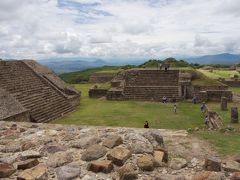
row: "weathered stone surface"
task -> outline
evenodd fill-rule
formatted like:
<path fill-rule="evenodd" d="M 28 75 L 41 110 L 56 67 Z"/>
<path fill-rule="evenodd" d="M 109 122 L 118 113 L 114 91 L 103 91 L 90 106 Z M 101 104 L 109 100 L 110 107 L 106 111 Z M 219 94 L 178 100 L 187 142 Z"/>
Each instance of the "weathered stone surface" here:
<path fill-rule="evenodd" d="M 153 136 L 160 146 L 163 146 L 164 144 L 163 138 L 159 130 L 151 130 L 151 135 Z"/>
<path fill-rule="evenodd" d="M 58 167 L 64 165 L 73 161 L 73 157 L 71 153 L 63 152 L 59 152 L 52 154 L 49 158 L 47 162 L 48 166 L 53 167 Z"/>
<path fill-rule="evenodd" d="M 222 97 L 221 100 L 221 110 L 223 111 L 227 110 L 227 106 L 228 100 L 226 97 Z"/>
<path fill-rule="evenodd" d="M 16 171 L 14 167 L 12 165 L 5 163 L 0 163 L 0 178 L 5 178 L 10 176 Z"/>
<path fill-rule="evenodd" d="M 60 180 L 70 180 L 76 178 L 80 175 L 81 171 L 79 164 L 75 163 L 70 163 L 70 164 L 60 167 L 56 169 L 57 179 Z"/>
<path fill-rule="evenodd" d="M 238 123 L 239 122 L 238 115 L 238 107 L 232 107 L 231 110 L 231 122 L 234 123 Z"/>
<path fill-rule="evenodd" d="M 86 151 L 83 152 L 82 155 L 81 159 L 85 161 L 89 161 L 98 159 L 102 157 L 107 153 L 107 149 L 103 146 L 96 144 L 97 145 L 93 145 L 87 148 Z"/>
<path fill-rule="evenodd" d="M 154 151 L 153 155 L 154 157 L 154 161 L 157 166 L 161 166 L 163 162 L 166 163 L 168 162 L 168 156 L 166 151 L 164 151 L 156 150 L 157 151 Z"/>
<path fill-rule="evenodd" d="M 66 151 L 66 148 L 64 146 L 60 145 L 45 145 L 40 151 L 44 153 L 45 152 L 52 154 L 58 152 L 62 151 Z"/>
<path fill-rule="evenodd" d="M 215 172 L 221 171 L 221 160 L 216 157 L 212 156 L 210 156 L 206 158 L 205 161 L 205 169 L 209 171 L 217 171 Z"/>
<path fill-rule="evenodd" d="M 22 151 L 26 151 L 32 148 L 36 147 L 36 144 L 35 144 L 31 142 L 26 142 L 22 144 L 21 149 Z"/>
<path fill-rule="evenodd" d="M 240 163 L 240 155 L 238 155 L 234 157 L 234 160 L 239 163 Z"/>
<path fill-rule="evenodd" d="M 150 144 L 149 140 L 144 137 L 140 134 L 133 133 L 129 133 L 125 138 L 125 139 L 130 141 L 131 143 L 129 144 L 129 148 L 131 149 L 134 154 L 141 154 L 145 153 L 152 154 L 153 152 L 153 147 L 151 143 Z"/>
<path fill-rule="evenodd" d="M 126 161 L 130 156 L 131 158 L 131 151 L 125 148 L 121 147 L 115 147 L 115 148 L 111 150 L 109 154 L 107 156 L 108 159 L 113 161 L 113 163 L 119 166 L 122 166 Z"/>
<path fill-rule="evenodd" d="M 16 142 L 17 143 L 13 142 L 15 143 L 11 143 L 1 148 L 0 147 L 0 152 L 8 153 L 12 153 L 19 152 L 21 151 L 21 147 L 20 143 Z"/>
<path fill-rule="evenodd" d="M 128 180 L 137 179 L 138 177 L 137 166 L 136 168 L 133 164 L 127 163 L 127 164 L 118 169 L 118 172 L 121 180 Z"/>
<path fill-rule="evenodd" d="M 112 148 L 119 145 L 123 143 L 123 141 L 121 137 L 122 136 L 115 135 L 111 135 L 113 136 L 106 137 L 108 138 L 103 141 L 103 145 L 109 148 Z"/>
<path fill-rule="evenodd" d="M 178 170 L 183 168 L 187 166 L 187 162 L 186 159 L 180 158 L 173 158 L 170 163 L 170 168 L 175 169 L 173 170 Z"/>
<path fill-rule="evenodd" d="M 158 174 L 157 178 L 156 176 L 154 180 L 187 180 L 189 179 L 185 178 L 185 176 L 177 175 L 163 174 L 158 175 L 160 174 Z"/>
<path fill-rule="evenodd" d="M 39 163 L 38 159 L 28 159 L 24 161 L 22 161 L 17 163 L 17 169 L 19 169 L 23 170 L 31 168 L 39 164 Z"/>
<path fill-rule="evenodd" d="M 240 180 L 240 172 L 235 172 L 230 176 L 230 180 Z"/>
<path fill-rule="evenodd" d="M 101 140 L 99 137 L 95 137 L 91 136 L 89 137 L 84 137 L 77 140 L 71 142 L 70 145 L 71 147 L 75 148 L 79 148 L 84 149 L 96 144 L 97 144 L 102 141 Z"/>
<path fill-rule="evenodd" d="M 112 171 L 113 167 L 112 161 L 106 160 L 97 160 L 90 162 L 90 164 L 88 166 L 88 170 L 91 171 L 95 172 L 96 174 L 97 172 L 110 173 Z"/>
<path fill-rule="evenodd" d="M 40 164 L 35 167 L 34 168 L 25 170 L 18 175 L 17 179 L 20 180 L 47 180 L 48 178 L 47 174 L 48 170 L 48 169 L 47 165 L 43 164 Z"/>
<path fill-rule="evenodd" d="M 224 166 L 222 166 L 225 171 L 230 172 L 240 172 L 240 163 L 239 163 L 235 161 L 228 161 L 224 164 L 222 165 Z"/>
<path fill-rule="evenodd" d="M 222 180 L 226 179 L 223 173 L 216 172 L 210 171 L 202 171 L 200 172 L 199 172 L 193 176 L 192 180 Z"/>
<path fill-rule="evenodd" d="M 32 150 L 28 150 L 26 151 L 22 151 L 24 152 L 20 153 L 21 159 L 23 159 L 24 161 L 24 159 L 39 158 L 41 157 L 41 154 L 37 151 Z"/>
<path fill-rule="evenodd" d="M 138 159 L 137 162 L 139 168 L 144 171 L 153 171 L 154 169 L 154 164 L 152 155 L 144 155 Z"/>

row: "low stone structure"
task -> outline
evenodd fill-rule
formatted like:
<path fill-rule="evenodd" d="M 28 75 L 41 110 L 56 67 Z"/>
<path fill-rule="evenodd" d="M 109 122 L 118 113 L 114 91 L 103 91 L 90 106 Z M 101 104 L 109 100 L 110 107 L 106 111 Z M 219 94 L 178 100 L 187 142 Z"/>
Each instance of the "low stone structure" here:
<path fill-rule="evenodd" d="M 223 164 L 220 159 L 208 155 L 216 154 L 208 143 L 189 136 L 186 131 L 182 130 L 147 129 L 99 127 L 69 126 L 53 124 L 35 124 L 23 122 L 12 122 L 0 121 L 0 178 L 11 179 L 31 179 L 54 180 L 79 179 L 84 180 L 121 179 L 125 180 L 130 179 L 138 179 L 142 180 L 149 179 L 161 179 L 165 180 L 178 179 L 189 179 L 196 180 L 200 178 L 205 179 L 209 178 L 214 179 L 229 179 L 230 177 L 236 177 L 240 169 L 239 162 L 232 160 L 228 160 Z"/>
<path fill-rule="evenodd" d="M 99 98 L 107 96 L 108 89 L 94 88 L 90 88 L 88 94 L 89 92 L 89 97 L 92 98 Z"/>
<path fill-rule="evenodd" d="M 223 111 L 227 110 L 227 108 L 228 98 L 224 97 L 221 97 L 221 110 Z"/>
<path fill-rule="evenodd" d="M 232 101 L 233 96 L 232 91 L 226 90 L 208 90 L 204 91 L 200 91 L 198 94 L 198 97 L 200 101 L 221 101 L 221 99 L 223 96 L 227 98 L 228 101 Z"/>
<path fill-rule="evenodd" d="M 238 117 L 239 119 L 238 114 L 238 107 L 232 107 L 231 110 L 231 122 L 234 123 L 238 123 L 239 121 Z"/>
<path fill-rule="evenodd" d="M 219 81 L 222 82 L 222 83 L 227 85 L 231 87 L 240 87 L 240 78 L 236 77 L 237 78 L 232 77 L 234 78 L 228 79 L 220 78 Z"/>
<path fill-rule="evenodd" d="M 30 60 L 24 60 L 20 61 L 14 60 L 9 61 L 0 61 L 0 80 L 1 88 L 5 95 L 2 94 L 0 98 L 1 106 L 1 111 L 4 111 L 0 117 L 0 120 L 8 120 L 21 121 L 25 118 L 25 121 L 40 122 L 47 122 L 57 118 L 59 118 L 68 113 L 73 111 L 75 106 L 79 105 L 80 99 L 80 92 L 79 92 L 69 85 L 65 84 L 60 78 L 46 67 L 41 65 L 34 61 Z M 10 103 L 12 105 L 10 108 Z"/>
<path fill-rule="evenodd" d="M 120 73 L 117 76 L 113 81 L 113 88 L 109 90 L 107 97 L 110 99 L 134 100 L 161 101 L 164 96 L 170 99 L 174 98 L 179 99 L 181 98 L 181 90 L 179 84 L 179 70 L 170 70 L 164 71 L 166 70 L 146 69 L 130 69 L 132 70 L 127 70 Z"/>
<path fill-rule="evenodd" d="M 104 83 L 109 82 L 113 79 L 116 74 L 117 73 L 105 72 L 107 73 L 101 72 L 96 72 L 98 73 L 93 73 L 90 77 L 89 82 L 92 83 Z"/>

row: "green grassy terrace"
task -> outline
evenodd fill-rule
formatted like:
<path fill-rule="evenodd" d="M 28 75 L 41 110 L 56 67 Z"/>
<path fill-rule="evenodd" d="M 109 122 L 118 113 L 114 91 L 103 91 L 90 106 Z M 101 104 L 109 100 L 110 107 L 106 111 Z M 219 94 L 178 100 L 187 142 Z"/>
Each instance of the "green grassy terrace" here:
<path fill-rule="evenodd" d="M 75 87 L 82 92 L 80 106 L 77 107 L 76 111 L 61 119 L 56 120 L 54 123 L 100 126 L 136 127 L 141 129 L 145 120 L 149 121 L 150 128 L 181 129 L 196 128 L 194 127 L 204 128 L 203 121 L 203 116 L 200 110 L 200 104 L 195 105 L 190 102 L 179 102 L 178 107 L 177 114 L 173 114 L 173 103 L 164 104 L 157 102 L 129 101 L 108 101 L 104 99 L 90 99 L 88 96 L 88 89 L 94 85 L 92 84 L 76 84 Z M 239 134 L 225 134 L 218 132 L 199 131 L 200 132 L 193 134 L 207 140 L 216 145 L 216 146 L 220 153 L 224 154 L 231 153 L 237 153 L 240 148 L 240 142 Z M 218 112 L 224 118 L 224 126 L 231 126 L 236 128 L 240 128 L 240 125 L 234 125 L 230 123 L 230 111 L 220 111 L 220 103 L 209 103 L 208 106 L 213 110 Z M 240 103 L 233 102 L 229 103 L 229 107 L 236 106 L 240 109 Z"/>

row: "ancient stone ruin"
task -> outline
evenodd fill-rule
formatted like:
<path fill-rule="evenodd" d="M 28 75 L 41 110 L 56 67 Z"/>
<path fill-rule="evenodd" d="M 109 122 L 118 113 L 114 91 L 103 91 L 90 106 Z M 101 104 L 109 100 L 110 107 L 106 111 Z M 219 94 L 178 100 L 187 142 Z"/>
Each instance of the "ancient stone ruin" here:
<path fill-rule="evenodd" d="M 105 72 L 107 73 L 101 72 L 96 72 L 98 73 L 93 73 L 90 77 L 89 82 L 92 83 L 104 83 L 109 82 L 113 79 L 116 74 L 117 73 Z"/>
<path fill-rule="evenodd" d="M 169 99 L 176 98 L 181 98 L 181 86 L 179 86 L 179 70 L 171 70 L 163 71 L 165 70 L 147 69 L 131 69 L 133 70 L 128 70 L 120 73 L 112 82 L 113 87 L 108 91 L 107 98 L 110 99 L 138 100 L 142 100 L 161 101 L 164 95 Z"/>
<path fill-rule="evenodd" d="M 221 180 L 239 176 L 240 167 L 239 158 L 233 159 L 222 160 L 216 157 L 217 154 L 208 143 L 191 136 L 184 130 L 179 130 L 120 128 L 98 127 L 67 126 L 42 123 L 36 124 L 24 122 L 14 122 L 0 121 L 0 178 L 7 179 L 31 180 L 35 179 L 48 180 L 68 180 L 72 179 L 91 180 L 127 180 L 131 179 L 148 180 L 175 180 L 179 179 L 184 180 Z"/>
<path fill-rule="evenodd" d="M 46 67 L 41 65 L 36 62 L 31 60 L 27 60 L 19 61 L 11 60 L 13 61 L 0 61 L 0 120 L 22 121 L 43 122 L 47 122 L 57 118 L 61 117 L 66 114 L 73 111 L 75 106 L 79 104 L 80 93 L 72 87 L 68 85 L 64 82 L 56 75 Z"/>

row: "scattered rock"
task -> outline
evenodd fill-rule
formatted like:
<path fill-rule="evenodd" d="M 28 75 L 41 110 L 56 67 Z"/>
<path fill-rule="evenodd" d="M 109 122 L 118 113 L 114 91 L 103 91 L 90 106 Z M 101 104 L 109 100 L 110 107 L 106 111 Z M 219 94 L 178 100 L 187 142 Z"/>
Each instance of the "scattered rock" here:
<path fill-rule="evenodd" d="M 239 163 L 235 161 L 228 161 L 222 166 L 225 171 L 230 172 L 240 172 L 240 163 Z"/>
<path fill-rule="evenodd" d="M 206 160 L 205 158 L 205 169 L 209 171 L 217 171 L 215 172 L 221 171 L 221 160 L 216 157 L 212 156 L 209 156 L 209 158 L 208 156 Z"/>
<path fill-rule="evenodd" d="M 187 163 L 186 159 L 180 158 L 173 158 L 170 163 L 170 168 L 171 168 L 175 170 L 179 170 L 187 166 Z"/>
<path fill-rule="evenodd" d="M 48 174 L 47 176 L 48 169 L 47 165 L 43 164 L 40 164 L 35 167 L 34 168 L 25 170 L 18 175 L 17 179 L 20 180 L 47 180 L 48 178 Z"/>
<path fill-rule="evenodd" d="M 151 130 L 151 135 L 153 136 L 160 146 L 163 146 L 164 144 L 163 138 L 159 130 Z"/>
<path fill-rule="evenodd" d="M 57 179 L 60 180 L 70 180 L 76 178 L 80 175 L 81 171 L 79 165 L 75 163 L 70 163 L 72 164 L 69 164 L 65 166 L 60 167 L 56 169 Z"/>
<path fill-rule="evenodd" d="M 90 164 L 88 166 L 88 170 L 91 171 L 95 172 L 96 174 L 97 172 L 110 173 L 112 171 L 113 167 L 112 161 L 106 160 L 97 160 L 90 162 Z"/>
<path fill-rule="evenodd" d="M 128 180 L 137 179 L 138 177 L 138 172 L 135 170 L 137 169 L 133 164 L 127 163 L 127 164 L 118 169 L 118 172 L 121 180 Z"/>
<path fill-rule="evenodd" d="M 64 152 L 59 152 L 52 154 L 49 158 L 47 164 L 49 165 L 47 166 L 54 167 L 58 167 L 64 165 L 73 161 L 73 158 L 72 154 Z"/>
<path fill-rule="evenodd" d="M 230 176 L 230 180 L 240 180 L 240 172 L 235 172 Z"/>
<path fill-rule="evenodd" d="M 22 161 L 17 163 L 17 169 L 19 169 L 23 170 L 31 168 L 39 164 L 39 163 L 38 159 L 27 159 L 29 160 Z"/>
<path fill-rule="evenodd" d="M 193 180 L 222 180 L 226 179 L 223 173 L 216 172 L 210 171 L 202 171 L 200 172 L 199 172 L 195 175 L 194 176 L 192 179 Z"/>
<path fill-rule="evenodd" d="M 137 162 L 139 168 L 144 171 L 153 171 L 154 169 L 154 164 L 152 155 L 144 155 L 138 159 Z"/>
<path fill-rule="evenodd" d="M 0 163 L 0 178 L 5 178 L 10 176 L 16 171 L 14 167 L 12 165 L 5 163 Z"/>
<path fill-rule="evenodd" d="M 131 151 L 128 150 L 128 149 L 121 147 L 115 147 L 115 148 L 111 150 L 109 154 L 107 156 L 108 159 L 113 161 L 113 163 L 119 166 L 122 166 L 126 161 L 130 156 L 131 158 Z"/>
<path fill-rule="evenodd" d="M 123 143 L 123 141 L 121 137 L 122 136 L 115 135 L 111 135 L 113 136 L 106 137 L 108 138 L 103 141 L 103 145 L 109 148 L 112 148 L 119 145 Z"/>
<path fill-rule="evenodd" d="M 96 144 L 97 145 L 93 145 L 87 148 L 86 151 L 83 152 L 82 155 L 81 159 L 85 161 L 89 161 L 98 159 L 102 157 L 107 153 L 107 149 L 103 146 Z"/>
<path fill-rule="evenodd" d="M 127 140 L 131 142 L 129 145 L 129 147 L 135 155 L 136 154 L 141 154 L 145 153 L 152 154 L 153 152 L 153 147 L 151 143 L 150 143 L 148 139 L 147 139 L 141 135 L 137 133 L 130 133 L 126 135 L 125 140 Z"/>
<path fill-rule="evenodd" d="M 234 157 L 234 160 L 239 163 L 240 163 L 240 155 L 238 155 Z"/>
<path fill-rule="evenodd" d="M 154 151 L 153 158 L 154 156 L 154 161 L 157 166 L 161 166 L 163 162 L 166 163 L 168 162 L 168 157 L 166 152 L 157 150 L 158 151 Z"/>

